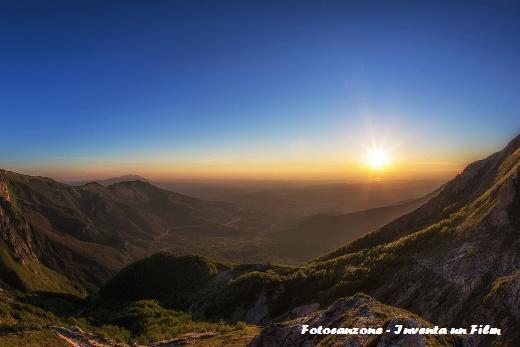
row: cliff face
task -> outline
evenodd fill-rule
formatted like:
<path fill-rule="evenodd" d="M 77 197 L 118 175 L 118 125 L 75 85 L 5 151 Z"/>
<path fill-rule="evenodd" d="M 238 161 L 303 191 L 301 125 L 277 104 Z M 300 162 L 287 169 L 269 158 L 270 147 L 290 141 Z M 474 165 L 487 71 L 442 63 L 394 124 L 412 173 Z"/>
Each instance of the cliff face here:
<path fill-rule="evenodd" d="M 22 263 L 26 262 L 30 259 L 34 259 L 35 255 L 31 246 L 31 237 L 29 227 L 16 212 L 16 208 L 13 204 L 13 198 L 10 193 L 8 184 L 6 180 L 5 172 L 0 171 L 0 234 L 1 238 L 8 248 L 12 253 L 16 260 Z"/>
<path fill-rule="evenodd" d="M 35 242 L 33 229 L 20 211 L 19 202 L 12 192 L 7 173 L 0 170 L 0 286 L 8 286 L 23 290 L 36 291 L 69 292 L 78 295 L 83 295 L 82 291 L 71 281 L 59 273 L 45 266 L 39 259 L 39 251 Z"/>

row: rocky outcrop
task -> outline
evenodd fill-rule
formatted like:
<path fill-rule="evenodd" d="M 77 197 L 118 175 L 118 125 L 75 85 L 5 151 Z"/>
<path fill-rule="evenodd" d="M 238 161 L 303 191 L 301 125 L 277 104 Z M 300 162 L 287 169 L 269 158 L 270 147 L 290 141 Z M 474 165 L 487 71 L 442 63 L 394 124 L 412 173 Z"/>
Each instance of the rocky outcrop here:
<path fill-rule="evenodd" d="M 270 302 L 276 300 L 283 294 L 284 290 L 282 286 L 277 286 L 272 293 L 268 294 L 264 292 L 259 292 L 252 306 L 246 306 L 248 307 L 240 306 L 236 307 L 231 316 L 231 321 L 243 321 L 255 324 L 262 324 L 268 322 L 270 319 Z"/>
<path fill-rule="evenodd" d="M 503 328 L 503 345 L 507 345 L 516 346 L 520 340 L 520 332 L 517 328 L 520 324 L 520 271 L 516 271 L 507 276 L 502 276 L 495 280 L 492 287 L 485 297 L 481 305 L 477 308 L 474 316 L 479 317 L 485 317 L 486 323 Z M 484 339 L 481 345 L 491 345 L 494 341 L 491 339 Z"/>
<path fill-rule="evenodd" d="M 506 226 L 511 224 L 511 220 L 510 216 L 511 212 L 511 206 L 515 203 L 515 199 L 519 199 L 517 195 L 520 188 L 520 177 L 517 168 L 515 173 L 502 185 L 498 191 L 495 208 L 492 215 L 492 221 L 494 225 L 499 226 Z"/>
<path fill-rule="evenodd" d="M 491 291 L 485 298 L 484 302 L 493 306 L 496 313 L 500 313 L 504 316 L 508 316 L 520 322 L 520 270 L 508 276 L 503 276 L 496 280 Z"/>
<path fill-rule="evenodd" d="M 218 332 L 203 332 L 199 333 L 193 332 L 182 334 L 173 339 L 169 340 L 153 343 L 148 347 L 173 347 L 187 345 L 191 346 L 195 346 L 199 344 L 203 340 L 218 336 Z"/>
<path fill-rule="evenodd" d="M 416 335 L 394 334 L 397 325 L 409 328 L 431 328 L 432 324 L 425 321 L 409 312 L 382 304 L 371 297 L 361 294 L 357 294 L 353 296 L 338 300 L 324 310 L 314 312 L 286 322 L 272 324 L 267 327 L 250 343 L 250 347 L 275 346 L 347 346 L 355 347 L 368 346 L 460 346 L 463 342 L 462 338 L 446 335 Z M 380 329 L 381 333 L 363 334 L 359 329 L 357 334 L 310 334 L 310 332 L 302 333 L 302 326 L 307 326 L 308 329 L 322 327 L 321 331 L 326 328 L 367 328 Z"/>
<path fill-rule="evenodd" d="M 9 191 L 8 188 L 7 182 L 5 180 L 1 180 L 0 183 L 0 198 L 4 200 L 9 203 L 13 202 Z"/>
<path fill-rule="evenodd" d="M 98 335 L 97 335 L 83 331 L 81 328 L 74 326 L 70 328 L 61 327 L 57 327 L 51 326 L 50 328 L 56 331 L 57 335 L 65 341 L 69 345 L 75 347 L 127 347 L 130 345 L 118 343 L 114 343 Z"/>

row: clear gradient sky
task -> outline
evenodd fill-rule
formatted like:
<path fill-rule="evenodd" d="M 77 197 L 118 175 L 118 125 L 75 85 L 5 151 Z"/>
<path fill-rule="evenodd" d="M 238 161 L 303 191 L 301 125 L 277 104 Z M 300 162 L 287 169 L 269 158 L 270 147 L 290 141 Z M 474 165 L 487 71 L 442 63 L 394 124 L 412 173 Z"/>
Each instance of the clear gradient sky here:
<path fill-rule="evenodd" d="M 386 175 L 405 178 L 448 178 L 462 169 L 465 164 L 499 149 L 520 130 L 520 6 L 514 1 L 228 1 L 21 1 L 0 1 L 0 168 L 64 179 L 98 178 L 130 173 L 153 178 L 281 178 L 358 179 L 369 175 L 362 161 L 372 143 L 389 149 L 392 161 Z"/>

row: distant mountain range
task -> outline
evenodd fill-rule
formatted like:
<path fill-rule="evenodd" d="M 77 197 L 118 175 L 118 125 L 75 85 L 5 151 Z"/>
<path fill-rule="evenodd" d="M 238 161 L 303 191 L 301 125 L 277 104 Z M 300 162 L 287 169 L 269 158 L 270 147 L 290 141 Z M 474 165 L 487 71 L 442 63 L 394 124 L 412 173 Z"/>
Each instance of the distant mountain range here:
<path fill-rule="evenodd" d="M 114 184 L 119 183 L 126 182 L 139 181 L 154 184 L 154 183 L 141 176 L 132 174 L 125 175 L 113 177 L 103 179 L 78 180 L 62 182 L 73 186 L 81 186 L 85 185 L 89 183 L 97 183 L 107 187 Z"/>
<path fill-rule="evenodd" d="M 124 176 L 120 176 L 107 179 L 95 180 L 94 182 L 100 184 L 104 186 L 109 186 L 118 183 L 136 181 L 140 181 L 142 182 L 153 183 L 138 175 L 122 175 Z M 84 182 L 81 184 L 85 184 L 90 182 Z"/>

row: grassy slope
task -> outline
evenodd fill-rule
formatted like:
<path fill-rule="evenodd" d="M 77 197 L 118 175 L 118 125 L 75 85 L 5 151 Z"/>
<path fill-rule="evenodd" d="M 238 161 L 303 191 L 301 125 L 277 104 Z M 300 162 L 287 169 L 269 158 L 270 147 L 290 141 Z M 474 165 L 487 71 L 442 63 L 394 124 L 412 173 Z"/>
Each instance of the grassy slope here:
<path fill-rule="evenodd" d="M 54 331 L 50 330 L 28 330 L 14 333 L 10 333 L 5 335 L 0 335 L 0 347 L 69 347 L 70 345 L 60 338 Z"/>
<path fill-rule="evenodd" d="M 9 251 L 5 245 L 0 245 L 0 271 L 9 276 L 14 278 L 28 291 L 35 291 L 58 292 L 69 293 L 81 296 L 86 295 L 80 286 L 73 283 L 62 275 L 46 267 L 37 261 L 29 260 L 24 264 L 19 263 L 13 259 Z"/>

